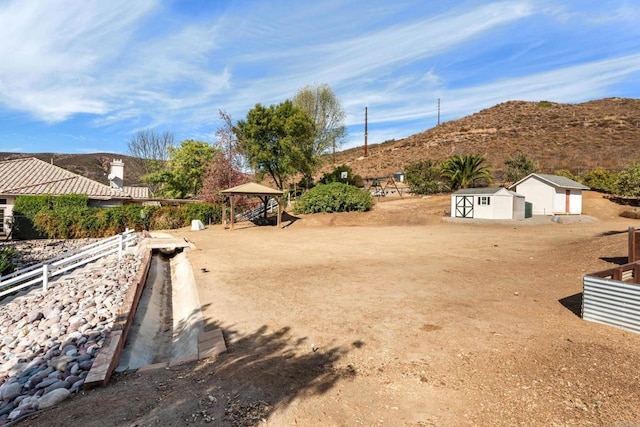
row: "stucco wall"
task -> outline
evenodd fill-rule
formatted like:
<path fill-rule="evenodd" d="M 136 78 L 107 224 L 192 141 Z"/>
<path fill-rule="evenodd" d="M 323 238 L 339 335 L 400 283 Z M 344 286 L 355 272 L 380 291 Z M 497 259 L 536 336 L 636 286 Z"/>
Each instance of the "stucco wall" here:
<path fill-rule="evenodd" d="M 510 194 L 503 194 L 495 193 L 493 194 L 477 194 L 473 195 L 473 218 L 478 219 L 524 219 L 524 197 L 515 197 Z M 457 197 L 463 197 L 463 195 L 452 195 L 451 200 L 451 216 L 455 218 L 456 200 Z M 490 205 L 479 205 L 479 197 L 490 197 Z"/>
<path fill-rule="evenodd" d="M 556 194 L 555 188 L 541 181 L 534 177 L 533 177 L 521 183 L 515 188 L 512 190 L 524 196 L 525 196 L 526 201 L 531 202 L 533 206 L 533 211 L 531 212 L 535 215 L 551 215 L 554 213 L 554 209 Z"/>
<path fill-rule="evenodd" d="M 554 198 L 554 213 L 561 214 L 581 214 L 582 208 L 582 190 L 578 190 L 576 189 L 570 190 L 569 201 L 569 209 L 567 212 L 566 199 L 566 189 L 557 189 L 556 194 Z"/>

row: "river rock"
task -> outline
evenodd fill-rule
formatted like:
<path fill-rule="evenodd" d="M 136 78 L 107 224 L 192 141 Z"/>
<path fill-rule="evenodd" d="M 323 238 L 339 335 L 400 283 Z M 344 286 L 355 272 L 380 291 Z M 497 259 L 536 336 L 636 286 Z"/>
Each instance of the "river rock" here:
<path fill-rule="evenodd" d="M 14 383 L 4 384 L 0 389 L 0 396 L 2 400 L 6 401 L 10 401 L 14 400 L 18 396 L 19 396 L 22 389 L 22 385 L 16 382 Z"/>
<path fill-rule="evenodd" d="M 65 388 L 60 388 L 51 391 L 43 395 L 38 401 L 38 409 L 45 409 L 53 406 L 67 399 L 71 395 L 70 391 Z"/>
<path fill-rule="evenodd" d="M 69 382 L 63 380 L 59 380 L 45 388 L 44 391 L 45 395 L 50 392 L 57 389 L 62 388 L 68 389 L 72 386 Z"/>

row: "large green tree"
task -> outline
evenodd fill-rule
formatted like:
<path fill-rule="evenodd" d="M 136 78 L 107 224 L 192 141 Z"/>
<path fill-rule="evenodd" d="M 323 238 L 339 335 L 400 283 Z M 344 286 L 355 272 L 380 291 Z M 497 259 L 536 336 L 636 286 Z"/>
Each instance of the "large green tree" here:
<path fill-rule="evenodd" d="M 508 182 L 514 183 L 527 176 L 532 173 L 537 172 L 538 169 L 532 158 L 527 153 L 517 153 L 510 156 L 504 163 L 506 168 L 505 177 Z"/>
<path fill-rule="evenodd" d="M 312 163 L 314 154 L 313 147 L 315 125 L 308 114 L 294 105 L 292 101 L 288 100 L 280 104 L 267 107 L 258 104 L 247 113 L 246 120 L 239 120 L 234 128 L 238 141 L 238 147 L 252 167 L 260 175 L 268 174 L 279 189 L 283 189 L 286 179 L 298 171 L 305 176 L 311 172 L 313 168 Z"/>
<path fill-rule="evenodd" d="M 466 155 L 453 155 L 444 161 L 442 167 L 441 175 L 449 179 L 450 183 L 450 189 L 453 191 L 463 188 L 468 188 L 473 186 L 474 182 L 481 179 L 489 182 L 493 182 L 489 167 L 484 164 L 485 160 L 483 156 L 472 154 Z"/>
<path fill-rule="evenodd" d="M 145 181 L 160 186 L 158 193 L 164 197 L 180 199 L 197 197 L 202 188 L 205 171 L 208 165 L 216 154 L 217 149 L 208 143 L 195 140 L 184 140 L 179 147 L 171 147 L 169 150 L 169 159 L 167 163 L 167 168 L 163 171 L 150 174 L 145 176 Z"/>
<path fill-rule="evenodd" d="M 336 146 L 341 145 L 346 135 L 346 126 L 344 125 L 345 113 L 338 98 L 329 85 L 325 84 L 314 86 L 306 86 L 300 89 L 293 99 L 293 103 L 307 113 L 313 121 L 315 126 L 314 143 L 313 147 L 314 155 L 318 157 L 326 153 L 331 149 L 335 155 Z"/>

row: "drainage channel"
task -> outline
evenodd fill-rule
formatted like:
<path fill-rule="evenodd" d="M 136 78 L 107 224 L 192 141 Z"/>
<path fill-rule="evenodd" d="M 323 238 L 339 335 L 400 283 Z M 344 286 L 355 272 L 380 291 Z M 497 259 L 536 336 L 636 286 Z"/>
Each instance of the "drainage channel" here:
<path fill-rule="evenodd" d="M 181 251 L 169 254 L 154 250 L 148 274 L 126 342 L 120 355 L 117 372 L 123 372 L 140 368 L 145 366 L 169 362 L 183 358 L 198 355 L 198 337 L 203 329 L 203 323 L 198 294 L 192 270 L 185 254 Z"/>

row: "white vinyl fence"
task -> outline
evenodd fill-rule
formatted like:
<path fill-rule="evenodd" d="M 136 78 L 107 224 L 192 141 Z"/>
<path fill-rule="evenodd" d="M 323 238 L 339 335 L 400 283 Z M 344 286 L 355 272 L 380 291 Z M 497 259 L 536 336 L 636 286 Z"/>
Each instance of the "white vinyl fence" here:
<path fill-rule="evenodd" d="M 26 268 L 21 269 L 6 275 L 0 276 L 0 298 L 28 287 L 41 283 L 44 291 L 48 290 L 48 283 L 50 278 L 64 273 L 68 271 L 114 253 L 118 253 L 118 260 L 122 257 L 123 251 L 126 245 L 135 240 L 134 230 L 127 229 L 126 231 L 113 237 L 104 239 L 85 246 L 72 253 L 64 253 L 59 256 Z"/>

